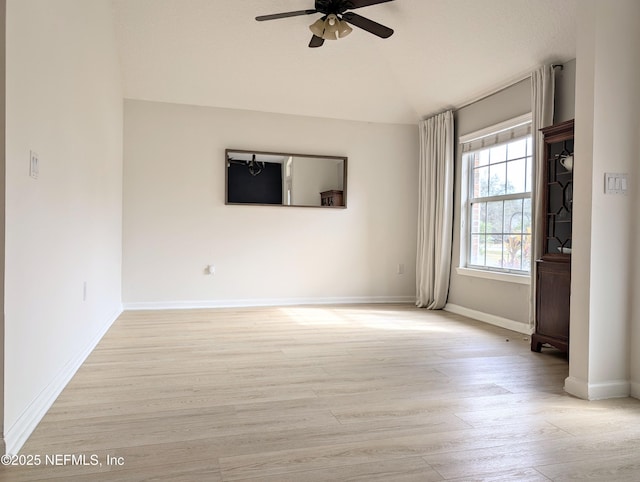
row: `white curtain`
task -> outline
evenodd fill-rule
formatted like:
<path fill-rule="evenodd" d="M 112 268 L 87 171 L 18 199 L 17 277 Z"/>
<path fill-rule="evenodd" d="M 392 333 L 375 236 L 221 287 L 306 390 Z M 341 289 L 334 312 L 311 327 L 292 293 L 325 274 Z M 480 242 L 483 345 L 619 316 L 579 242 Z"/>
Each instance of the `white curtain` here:
<path fill-rule="evenodd" d="M 417 306 L 429 309 L 440 309 L 445 306 L 448 294 L 450 274 L 453 213 L 454 146 L 454 132 L 453 113 L 448 111 L 420 122 L 419 204 L 418 209 L 418 229 L 416 274 Z"/>
<path fill-rule="evenodd" d="M 544 223 L 543 201 L 544 171 L 544 140 L 540 129 L 553 124 L 554 108 L 555 76 L 552 65 L 545 65 L 533 72 L 531 78 L 532 89 L 531 93 L 532 113 L 532 134 L 534 141 L 534 156 L 535 154 L 532 194 L 533 201 L 532 206 L 533 221 L 532 232 L 532 258 L 533 262 L 531 283 L 529 319 L 530 327 L 534 329 L 535 321 L 536 277 L 536 266 L 535 261 L 542 255 L 543 243 L 542 235 Z"/>

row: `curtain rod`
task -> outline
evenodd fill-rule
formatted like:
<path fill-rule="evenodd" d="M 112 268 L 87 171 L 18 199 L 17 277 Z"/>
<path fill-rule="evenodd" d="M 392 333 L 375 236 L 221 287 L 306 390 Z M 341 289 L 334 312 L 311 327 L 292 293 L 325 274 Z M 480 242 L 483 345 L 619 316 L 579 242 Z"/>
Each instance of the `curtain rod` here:
<path fill-rule="evenodd" d="M 454 113 L 460 110 L 490 97 L 512 87 L 517 84 L 531 77 L 531 73 L 529 73 L 504 86 L 482 95 L 472 100 L 467 102 L 460 106 L 454 109 Z"/>

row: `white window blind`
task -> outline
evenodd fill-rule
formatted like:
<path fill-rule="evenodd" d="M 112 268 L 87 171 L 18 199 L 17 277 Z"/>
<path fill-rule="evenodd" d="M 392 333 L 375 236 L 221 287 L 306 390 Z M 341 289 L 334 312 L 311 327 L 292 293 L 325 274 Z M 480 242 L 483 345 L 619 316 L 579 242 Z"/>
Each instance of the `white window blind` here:
<path fill-rule="evenodd" d="M 508 143 L 514 140 L 525 137 L 531 134 L 531 122 L 526 122 L 528 123 L 511 128 L 473 139 L 462 143 L 462 152 L 469 152 Z"/>

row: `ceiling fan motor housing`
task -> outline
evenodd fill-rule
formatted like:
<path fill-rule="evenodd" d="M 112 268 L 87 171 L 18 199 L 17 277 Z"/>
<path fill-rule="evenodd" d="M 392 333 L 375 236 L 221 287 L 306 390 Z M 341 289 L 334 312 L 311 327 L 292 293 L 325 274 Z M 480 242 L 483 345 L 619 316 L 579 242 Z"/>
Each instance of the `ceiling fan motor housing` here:
<path fill-rule="evenodd" d="M 354 7 L 350 0 L 315 0 L 315 9 L 322 13 L 329 14 L 341 14 Z"/>

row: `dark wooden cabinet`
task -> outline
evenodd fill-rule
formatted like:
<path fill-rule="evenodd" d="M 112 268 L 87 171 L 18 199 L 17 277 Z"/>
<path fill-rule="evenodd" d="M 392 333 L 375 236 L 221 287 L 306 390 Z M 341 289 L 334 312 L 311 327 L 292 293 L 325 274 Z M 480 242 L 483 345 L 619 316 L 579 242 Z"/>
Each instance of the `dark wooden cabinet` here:
<path fill-rule="evenodd" d="M 343 191 L 339 190 L 331 190 L 320 193 L 321 197 L 321 206 L 338 207 L 344 207 L 344 200 Z"/>
<path fill-rule="evenodd" d="M 572 231 L 574 121 L 570 120 L 541 130 L 544 136 L 545 148 L 544 184 L 542 189 L 544 217 L 544 223 L 542 236 L 543 252 L 541 258 L 536 260 L 536 328 L 531 340 L 531 350 L 540 352 L 545 343 L 553 346 L 562 351 L 568 351 L 569 339 Z"/>

